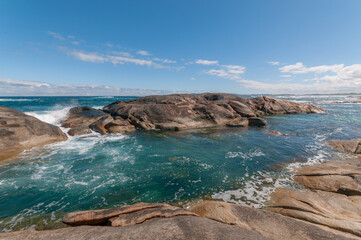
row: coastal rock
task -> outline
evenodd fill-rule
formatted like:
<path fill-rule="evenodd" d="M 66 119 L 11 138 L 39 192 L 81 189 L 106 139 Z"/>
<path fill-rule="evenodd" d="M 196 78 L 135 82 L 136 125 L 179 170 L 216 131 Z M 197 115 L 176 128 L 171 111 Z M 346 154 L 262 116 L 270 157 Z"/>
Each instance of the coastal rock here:
<path fill-rule="evenodd" d="M 215 93 L 207 93 L 198 95 L 186 94 L 181 94 L 150 96 L 144 97 L 129 101 L 118 101 L 104 107 L 103 111 L 110 114 L 114 117 L 119 117 L 128 121 L 137 128 L 148 130 L 178 130 L 190 128 L 196 128 L 220 126 L 264 126 L 268 123 L 260 116 L 264 115 L 283 114 L 306 113 L 324 113 L 325 111 L 315 106 L 291 102 L 286 100 L 281 100 L 269 97 L 262 97 L 251 99 L 229 94 Z"/>
<path fill-rule="evenodd" d="M 360 196 L 347 196 L 343 194 L 315 190 L 317 191 L 303 190 L 277 189 L 272 195 L 270 200 L 267 205 L 269 210 L 278 213 L 310 222 L 322 225 L 359 236 L 361 236 L 361 213 Z"/>
<path fill-rule="evenodd" d="M 226 224 L 205 218 L 193 216 L 179 216 L 171 218 L 158 218 L 139 224 L 130 226 L 122 227 L 96 226 L 84 226 L 64 228 L 54 230 L 38 231 L 31 230 L 5 233 L 0 233 L 0 239 L 13 240 L 46 240 L 51 239 L 56 240 L 60 239 L 79 240 L 117 239 L 126 240 L 183 240 L 187 239 L 191 240 L 206 239 L 210 240 L 231 239 L 256 240 L 263 240 L 270 239 L 259 234 L 253 231 L 245 230 L 238 227 Z"/>
<path fill-rule="evenodd" d="M 267 132 L 274 135 L 279 135 L 280 136 L 283 134 L 281 132 L 274 130 L 271 130 L 267 131 Z"/>
<path fill-rule="evenodd" d="M 339 140 L 327 141 L 327 143 L 333 147 L 335 149 L 339 151 L 348 152 L 348 153 L 361 154 L 361 139 L 355 139 L 353 140 Z"/>
<path fill-rule="evenodd" d="M 129 121 L 124 120 L 120 118 L 114 118 L 109 114 L 101 110 L 88 107 L 74 107 L 69 110 L 68 114 L 66 119 L 61 122 L 62 126 L 66 128 L 71 128 L 68 133 L 72 136 L 77 135 L 89 134 L 92 130 L 101 134 L 116 133 L 125 133 L 130 132 L 135 130 L 135 126 L 131 125 Z"/>
<path fill-rule="evenodd" d="M 74 136 L 88 134 L 92 133 L 91 129 L 89 127 L 85 126 L 77 126 L 79 127 L 72 128 L 67 132 L 70 136 Z"/>
<path fill-rule="evenodd" d="M 27 149 L 61 141 L 65 141 L 67 137 L 60 129 L 59 127 L 43 122 L 36 118 L 25 114 L 17 110 L 5 107 L 0 107 L 0 160 L 4 160 L 13 156 Z"/>
<path fill-rule="evenodd" d="M 326 239 L 353 239 L 353 236 L 337 231 L 331 231 L 320 226 L 302 221 L 271 212 L 235 204 L 218 201 L 204 201 L 191 206 L 189 210 L 190 210 L 201 216 L 225 223 L 233 225 L 246 230 L 254 231 L 262 235 L 271 239 Z"/>
<path fill-rule="evenodd" d="M 342 193 L 350 196 L 353 195 L 361 195 L 361 158 L 342 162 L 329 162 L 317 165 L 309 166 L 301 169 L 297 171 L 294 180 L 298 183 L 305 186 L 310 189 L 321 190 L 331 192 Z"/>
<path fill-rule="evenodd" d="M 121 226 L 125 226 L 142 223 L 153 218 L 166 218 L 173 217 L 181 215 L 189 215 L 196 216 L 196 214 L 181 208 L 173 207 L 167 204 L 159 203 L 137 203 L 139 204 L 129 205 L 111 209 L 97 210 L 85 211 L 69 213 L 64 216 L 62 221 L 66 224 L 73 226 L 88 225 L 104 225 Z"/>

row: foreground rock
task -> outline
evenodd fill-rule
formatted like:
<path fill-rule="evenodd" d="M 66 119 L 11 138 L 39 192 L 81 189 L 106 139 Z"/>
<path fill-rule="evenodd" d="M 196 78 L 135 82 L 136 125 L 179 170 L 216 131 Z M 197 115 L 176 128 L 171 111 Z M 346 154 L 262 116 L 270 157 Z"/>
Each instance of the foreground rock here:
<path fill-rule="evenodd" d="M 305 113 L 324 113 L 325 111 L 312 105 L 303 104 L 267 97 L 262 97 L 251 99 L 229 94 L 218 94 L 208 93 L 198 95 L 184 94 L 180 94 L 144 97 L 129 101 L 118 101 L 104 107 L 102 111 L 86 107 L 72 108 L 67 119 L 63 121 L 63 126 L 69 128 L 81 127 L 89 128 L 102 134 L 118 132 L 127 132 L 134 131 L 135 128 L 149 130 L 170 130 L 175 131 L 184 129 L 223 126 L 239 127 L 244 126 L 264 126 L 268 124 L 261 116 L 267 115 Z"/>
<path fill-rule="evenodd" d="M 326 226 L 342 231 L 354 234 L 361 237 L 361 196 L 348 196 L 341 194 L 323 191 L 297 190 L 279 189 L 273 193 L 271 200 L 268 204 L 269 210 L 289 216 L 310 222 Z"/>
<path fill-rule="evenodd" d="M 310 189 L 327 191 L 330 192 L 341 193 L 349 196 L 356 195 L 361 196 L 361 158 L 342 162 L 329 162 L 318 165 L 315 165 L 303 168 L 297 171 L 294 180 L 298 183 L 305 186 Z"/>
<path fill-rule="evenodd" d="M 144 240 L 189 240 L 208 239 L 212 240 L 231 239 L 254 240 L 269 239 L 255 232 L 238 228 L 238 227 L 222 223 L 209 219 L 193 216 L 178 216 L 171 218 L 158 218 L 139 224 L 130 226 L 122 227 L 94 226 L 83 226 L 59 229 L 55 230 L 39 231 L 30 230 L 17 232 L 4 233 L 0 233 L 0 239 L 13 240 L 49 240 L 47 239 L 60 240 L 66 239 L 73 240 L 105 239 Z"/>
<path fill-rule="evenodd" d="M 338 140 L 328 141 L 327 143 L 332 146 L 337 150 L 340 151 L 356 154 L 361 154 L 361 139 L 356 139 L 352 140 Z"/>
<path fill-rule="evenodd" d="M 142 223 L 148 220 L 156 218 L 168 218 L 185 215 L 196 216 L 194 213 L 181 208 L 171 206 L 167 204 L 159 203 L 141 203 L 137 204 L 110 209 L 98 210 L 75 212 L 66 214 L 63 219 L 63 223 L 73 226 L 88 225 L 110 225 L 114 227 L 125 226 L 137 224 Z"/>
<path fill-rule="evenodd" d="M 17 110 L 5 107 L 0 107 L 0 161 L 11 157 L 27 149 L 61 141 L 65 141 L 67 137 L 60 129 L 59 127 L 43 122 L 34 117 L 25 114 Z"/>
<path fill-rule="evenodd" d="M 219 201 L 206 201 L 193 205 L 190 210 L 201 216 L 225 223 L 237 226 L 243 229 L 257 232 L 266 237 L 273 239 L 350 239 L 355 238 L 351 235 L 347 235 L 337 231 L 332 232 L 330 229 L 320 228 L 319 226 L 295 219 L 283 216 L 282 215 L 236 204 L 227 203 Z"/>

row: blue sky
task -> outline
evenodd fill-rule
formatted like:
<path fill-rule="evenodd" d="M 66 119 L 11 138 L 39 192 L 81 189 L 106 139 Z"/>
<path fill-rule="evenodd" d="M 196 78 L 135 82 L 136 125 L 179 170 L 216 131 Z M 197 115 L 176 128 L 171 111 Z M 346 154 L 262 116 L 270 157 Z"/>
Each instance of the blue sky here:
<path fill-rule="evenodd" d="M 137 89 L 164 90 L 171 92 L 226 92 L 243 94 L 256 93 L 324 93 L 361 92 L 361 0 L 315 0 L 291 1 L 287 0 L 187 1 L 168 0 L 160 1 L 101 1 L 1 0 L 0 5 L 0 95 L 120 95 L 130 87 L 135 94 Z M 143 90 L 140 94 L 161 93 Z"/>

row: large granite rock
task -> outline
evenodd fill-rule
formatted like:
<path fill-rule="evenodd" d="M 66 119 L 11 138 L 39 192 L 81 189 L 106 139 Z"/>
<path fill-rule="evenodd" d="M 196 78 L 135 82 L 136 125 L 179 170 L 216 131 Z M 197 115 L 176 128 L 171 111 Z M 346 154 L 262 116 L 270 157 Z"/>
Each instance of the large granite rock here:
<path fill-rule="evenodd" d="M 25 114 L 17 110 L 5 107 L 0 107 L 0 161 L 11 157 L 27 149 L 61 141 L 67 140 L 67 136 L 61 131 L 59 127 L 43 122 L 36 118 Z"/>
<path fill-rule="evenodd" d="M 303 190 L 277 189 L 272 195 L 271 199 L 268 203 L 268 209 L 275 212 L 288 216 L 304 220 L 310 222 L 326 226 L 361 237 L 361 196 L 347 196 L 343 194 L 315 190 L 317 191 Z"/>
<path fill-rule="evenodd" d="M 281 100 L 269 97 L 262 97 L 251 99 L 229 94 L 213 93 L 207 93 L 198 95 L 182 94 L 151 96 L 144 97 L 129 101 L 118 101 L 104 107 L 103 111 L 85 107 L 72 108 L 67 119 L 63 121 L 63 127 L 74 127 L 85 126 L 103 134 L 107 133 L 128 132 L 132 131 L 136 128 L 148 130 L 170 130 L 174 131 L 184 129 L 223 126 L 239 127 L 242 126 L 264 126 L 268 124 L 261 116 L 268 115 L 283 114 L 306 113 L 324 113 L 325 111 L 315 106 L 291 102 L 286 100 Z M 116 120 L 112 121 L 111 117 Z"/>
<path fill-rule="evenodd" d="M 294 180 L 298 183 L 305 186 L 310 189 L 327 191 L 330 192 L 342 193 L 349 196 L 354 195 L 361 195 L 361 158 L 358 159 L 340 162 L 333 161 L 317 165 L 309 166 L 301 169 L 297 171 L 295 177 L 294 175 Z"/>
<path fill-rule="evenodd" d="M 328 141 L 327 143 L 332 146 L 337 150 L 340 151 L 356 154 L 361 154 L 361 139 L 356 139 L 352 140 L 336 140 Z"/>
<path fill-rule="evenodd" d="M 191 206 L 189 210 L 190 210 L 201 216 L 225 223 L 233 225 L 246 230 L 254 231 L 262 235 L 271 239 L 303 239 L 351 239 L 356 238 L 351 235 L 342 233 L 338 231 L 334 231 L 320 227 L 319 226 L 271 212 L 261 210 L 230 203 L 227 203 L 219 201 L 204 201 Z"/>
<path fill-rule="evenodd" d="M 101 110 L 88 107 L 75 107 L 70 109 L 67 115 L 67 118 L 61 122 L 62 127 L 69 128 L 68 134 L 72 136 L 78 135 L 89 134 L 92 130 L 101 134 L 116 133 L 124 133 L 134 131 L 136 128 L 127 121 L 120 118 L 114 118 L 109 114 Z"/>
<path fill-rule="evenodd" d="M 252 240 L 263 240 L 270 239 L 253 231 L 245 230 L 238 227 L 222 223 L 209 219 L 193 216 L 179 216 L 171 218 L 158 218 L 139 224 L 130 226 L 122 227 L 94 226 L 82 226 L 43 231 L 37 231 L 31 230 L 16 232 L 4 233 L 0 233 L 0 239 L 13 240 L 46 240 L 50 239 L 55 240 L 100 240 L 114 239 L 127 240 L 197 240 L 201 239 L 218 240 L 229 239 Z"/>
<path fill-rule="evenodd" d="M 63 218 L 63 223 L 73 226 L 88 225 L 110 225 L 115 227 L 132 225 L 142 223 L 148 220 L 156 218 L 168 218 L 177 216 L 186 215 L 197 216 L 192 212 L 188 211 L 182 208 L 174 207 L 167 204 L 159 203 L 137 203 L 139 204 L 129 205 L 111 209 L 96 210 L 76 212 L 66 214 Z"/>

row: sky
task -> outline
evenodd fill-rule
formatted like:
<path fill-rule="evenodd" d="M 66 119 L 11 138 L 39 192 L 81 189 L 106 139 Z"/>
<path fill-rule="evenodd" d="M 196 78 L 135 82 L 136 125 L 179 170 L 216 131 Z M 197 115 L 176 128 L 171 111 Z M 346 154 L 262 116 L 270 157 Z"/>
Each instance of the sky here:
<path fill-rule="evenodd" d="M 300 94 L 361 92 L 361 0 L 304 0 L 300 1 L 280 0 L 153 0 L 82 1 L 78 0 L 0 0 L 0 96 L 45 95 L 139 95 L 175 93 L 223 92 L 241 94 Z"/>

